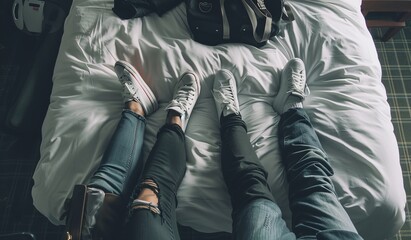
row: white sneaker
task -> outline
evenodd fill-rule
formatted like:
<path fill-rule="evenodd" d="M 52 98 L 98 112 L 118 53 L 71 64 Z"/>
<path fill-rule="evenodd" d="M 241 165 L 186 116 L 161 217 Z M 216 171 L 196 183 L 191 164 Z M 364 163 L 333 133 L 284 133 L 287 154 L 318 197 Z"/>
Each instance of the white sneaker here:
<path fill-rule="evenodd" d="M 236 81 L 233 75 L 230 71 L 226 70 L 221 70 L 216 73 L 214 80 L 213 89 L 213 94 L 215 101 L 217 109 L 218 116 L 221 117 L 221 115 L 226 116 L 233 113 L 237 115 L 240 113 L 239 108 L 239 104 L 237 94 L 237 90 Z"/>
<path fill-rule="evenodd" d="M 123 61 L 117 61 L 115 64 L 114 69 L 120 81 L 123 86 L 123 94 L 124 102 L 135 101 L 140 102 L 146 116 L 154 112 L 158 109 L 158 103 L 154 94 L 133 66 L 127 62 Z"/>
<path fill-rule="evenodd" d="M 304 63 L 300 58 L 295 58 L 290 60 L 285 66 L 282 72 L 280 82 L 280 86 L 277 94 L 273 102 L 273 106 L 274 110 L 281 114 L 293 107 L 302 107 L 302 102 L 309 93 L 308 85 L 306 87 L 306 75 Z"/>
<path fill-rule="evenodd" d="M 166 108 L 166 110 L 173 110 L 179 113 L 181 117 L 183 132 L 186 129 L 188 122 L 190 116 L 200 94 L 201 89 L 201 85 L 197 75 L 191 72 L 184 73 L 175 87 L 174 94 L 173 98 L 170 103 Z"/>

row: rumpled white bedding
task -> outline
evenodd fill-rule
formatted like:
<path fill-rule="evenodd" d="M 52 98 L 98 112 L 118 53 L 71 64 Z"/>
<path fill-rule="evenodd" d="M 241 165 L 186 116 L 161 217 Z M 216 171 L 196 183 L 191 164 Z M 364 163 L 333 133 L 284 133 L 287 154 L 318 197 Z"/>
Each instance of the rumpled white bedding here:
<path fill-rule="evenodd" d="M 113 0 L 75 0 L 65 24 L 65 30 L 54 72 L 54 84 L 49 109 L 43 125 L 43 137 L 40 160 L 34 174 L 34 186 L 32 192 L 35 207 L 54 224 L 64 224 L 63 207 L 75 184 L 86 183 L 96 169 L 119 119 L 122 108 L 121 86 L 113 70 L 114 63 L 120 59 L 132 63 L 155 93 L 162 108 L 148 117 L 143 157 L 146 158 L 156 139 L 157 130 L 164 124 L 165 114 L 164 107 L 171 98 L 174 86 L 180 75 L 188 69 L 198 73 L 202 82 L 202 92 L 187 128 L 188 169 L 178 193 L 178 222 L 202 232 L 231 231 L 230 202 L 220 169 L 220 148 L 219 123 L 214 102 L 210 91 L 215 72 L 222 68 L 232 70 L 237 80 L 241 112 L 248 126 L 251 143 L 269 173 L 269 181 L 274 195 L 283 212 L 283 216 L 289 223 L 290 215 L 287 200 L 287 185 L 277 146 L 277 125 L 279 118 L 270 105 L 277 91 L 281 70 L 289 58 L 299 57 L 306 63 L 307 82 L 311 92 L 304 105 L 335 170 L 333 179 L 338 196 L 361 234 L 367 239 L 382 239 L 398 232 L 404 221 L 405 196 L 397 146 L 385 90 L 381 82 L 381 69 L 373 42 L 360 11 L 361 0 L 340 1 L 336 0 L 302 0 L 288 1 L 297 20 L 285 26 L 282 36 L 276 37 L 261 49 L 237 44 L 227 44 L 214 47 L 205 46 L 191 40 L 187 25 L 184 3 L 161 17 L 154 14 L 140 19 L 121 20 L 112 13 Z"/>

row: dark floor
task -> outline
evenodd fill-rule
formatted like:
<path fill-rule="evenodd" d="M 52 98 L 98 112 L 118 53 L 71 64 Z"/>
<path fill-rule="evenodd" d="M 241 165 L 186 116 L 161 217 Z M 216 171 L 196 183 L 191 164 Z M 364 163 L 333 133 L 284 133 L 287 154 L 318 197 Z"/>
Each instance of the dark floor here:
<path fill-rule="evenodd" d="M 28 71 L 34 65 L 33 61 L 45 38 L 41 35 L 29 35 L 17 30 L 9 13 L 12 7 L 13 0 L 1 0 L 0 5 L 0 60 L 0 234 L 24 231 L 33 232 L 38 239 L 57 239 L 61 237 L 62 228 L 53 225 L 33 208 L 31 198 L 32 174 L 39 158 L 39 147 L 41 139 L 40 131 L 41 123 L 47 108 L 49 92 L 51 88 L 51 78 L 53 66 L 48 62 L 44 62 L 47 67 L 36 73 Z M 49 49 L 54 52 L 59 43 L 59 32 L 48 36 L 49 41 L 56 42 Z M 34 75 L 41 74 L 45 78 L 38 85 L 26 77 L 30 74 Z M 47 96 L 37 96 L 26 87 L 31 86 L 35 89 L 40 89 L 39 93 Z M 24 101 L 26 96 L 34 96 L 35 101 L 28 104 Z M 22 109 L 27 109 L 26 114 L 16 114 Z M 54 59 L 53 52 L 47 52 L 49 58 Z"/>
<path fill-rule="evenodd" d="M 29 73 L 24 69 L 29 69 L 40 45 L 40 37 L 26 35 L 16 30 L 5 13 L 11 6 L 10 0 L 0 2 L 0 29 L 2 33 L 0 37 L 0 186 L 0 234 L 21 231 L 28 231 L 34 233 L 38 240 L 48 240 L 60 238 L 63 229 L 50 224 L 47 220 L 33 208 L 30 191 L 32 184 L 31 177 L 39 157 L 39 146 L 41 139 L 40 132 L 41 122 L 47 108 L 48 92 L 51 86 L 51 77 L 46 77 L 40 85 L 44 96 L 39 96 L 36 101 L 28 106 L 21 106 L 21 99 L 20 94 L 28 83 L 26 79 Z M 411 108 L 410 104 L 411 98 L 411 28 L 407 27 L 386 43 L 379 42 L 378 38 L 382 33 L 382 29 L 373 29 L 373 34 L 383 70 L 383 82 L 387 88 L 388 100 L 392 108 L 392 116 L 401 156 L 401 162 L 408 202 L 411 202 L 411 134 Z M 411 239 L 411 229 L 410 212 L 407 206 L 407 220 L 404 226 L 395 239 Z M 26 107 L 29 114 L 16 116 L 11 114 L 20 107 Z M 46 76 L 51 76 L 51 67 L 40 73 Z M 33 111 L 33 105 L 39 110 Z"/>
<path fill-rule="evenodd" d="M 411 21 L 406 28 L 400 32 L 392 39 L 384 43 L 377 40 L 375 42 L 382 67 L 383 75 L 382 80 L 386 88 L 389 103 L 391 107 L 392 121 L 399 148 L 400 156 L 400 160 L 402 168 L 404 180 L 404 186 L 407 194 L 406 221 L 403 227 L 395 239 L 411 240 L 411 226 L 410 211 L 409 207 L 411 203 L 411 26 Z M 381 29 L 376 29 L 373 36 L 381 36 Z"/>

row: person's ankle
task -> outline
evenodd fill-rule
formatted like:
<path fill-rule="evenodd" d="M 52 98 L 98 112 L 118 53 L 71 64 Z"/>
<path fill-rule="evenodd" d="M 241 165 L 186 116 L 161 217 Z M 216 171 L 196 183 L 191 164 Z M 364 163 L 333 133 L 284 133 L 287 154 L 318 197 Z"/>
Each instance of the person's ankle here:
<path fill-rule="evenodd" d="M 181 115 L 177 111 L 171 110 L 169 110 L 167 115 L 166 124 L 171 125 L 175 124 L 180 126 L 181 128 L 182 126 Z"/>
<path fill-rule="evenodd" d="M 153 203 L 153 204 L 158 205 L 158 198 L 156 194 L 150 189 L 143 189 L 140 193 L 138 197 L 136 198 L 139 200 L 141 200 Z"/>
<path fill-rule="evenodd" d="M 131 110 L 133 112 L 141 116 L 145 116 L 145 114 L 143 108 L 139 102 L 132 100 L 133 101 L 126 102 L 125 105 L 125 109 Z"/>

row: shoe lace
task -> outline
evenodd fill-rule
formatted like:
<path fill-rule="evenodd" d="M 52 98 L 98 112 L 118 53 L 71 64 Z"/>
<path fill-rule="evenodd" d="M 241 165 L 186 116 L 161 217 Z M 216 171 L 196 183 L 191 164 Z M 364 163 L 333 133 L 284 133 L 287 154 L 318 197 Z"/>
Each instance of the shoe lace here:
<path fill-rule="evenodd" d="M 220 100 L 220 102 L 223 108 L 225 107 L 229 107 L 235 111 L 236 112 L 238 112 L 238 110 L 235 104 L 235 99 L 234 94 L 230 85 L 228 84 L 223 84 L 220 86 L 220 90 L 217 91 L 217 96 Z"/>
<path fill-rule="evenodd" d="M 289 84 L 291 84 L 288 93 L 294 92 L 298 92 L 305 96 L 309 95 L 310 92 L 308 87 L 307 86 L 307 85 L 303 79 L 305 78 L 304 71 L 298 71 L 300 72 L 294 71 L 292 71 L 292 81 L 289 81 Z"/>
<path fill-rule="evenodd" d="M 124 75 L 120 77 L 121 81 L 125 84 L 122 84 L 123 88 L 123 97 L 127 99 L 138 100 L 138 98 L 135 93 L 136 93 L 136 90 L 134 86 L 130 81 L 130 79 L 126 76 Z"/>
<path fill-rule="evenodd" d="M 190 108 L 194 101 L 195 95 L 195 90 L 193 85 L 182 85 L 176 94 L 174 99 L 173 100 L 173 105 L 176 105 L 185 112 L 187 112 Z"/>

